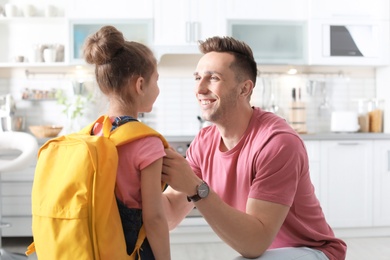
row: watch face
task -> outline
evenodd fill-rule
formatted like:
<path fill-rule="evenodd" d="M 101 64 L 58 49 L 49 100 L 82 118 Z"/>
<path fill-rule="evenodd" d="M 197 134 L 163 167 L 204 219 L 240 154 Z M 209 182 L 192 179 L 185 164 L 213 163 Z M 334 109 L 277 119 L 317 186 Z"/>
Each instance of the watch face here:
<path fill-rule="evenodd" d="M 207 197 L 209 193 L 209 189 L 208 185 L 204 182 L 202 182 L 198 187 L 198 193 L 199 197 L 204 198 L 206 198 Z"/>

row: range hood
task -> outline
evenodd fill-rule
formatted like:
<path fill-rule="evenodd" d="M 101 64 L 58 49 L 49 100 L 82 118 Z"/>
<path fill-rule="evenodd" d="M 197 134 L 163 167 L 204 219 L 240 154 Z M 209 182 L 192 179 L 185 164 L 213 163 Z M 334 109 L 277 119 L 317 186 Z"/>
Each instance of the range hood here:
<path fill-rule="evenodd" d="M 163 56 L 178 55 L 201 55 L 201 54 L 197 45 L 187 44 L 189 45 L 180 45 L 176 46 L 170 45 L 156 45 L 151 47 L 158 61 L 160 62 L 163 57 Z"/>

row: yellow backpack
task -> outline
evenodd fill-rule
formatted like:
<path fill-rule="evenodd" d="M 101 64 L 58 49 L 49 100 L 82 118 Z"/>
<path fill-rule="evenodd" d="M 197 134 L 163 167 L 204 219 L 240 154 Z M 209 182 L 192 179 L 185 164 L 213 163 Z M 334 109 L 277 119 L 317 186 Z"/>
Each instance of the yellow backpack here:
<path fill-rule="evenodd" d="M 33 243 L 27 248 L 26 255 L 36 252 L 38 260 L 66 260 L 73 259 L 82 260 L 135 259 L 144 240 L 146 234 L 142 225 L 135 248 L 131 256 L 127 255 L 124 235 L 114 190 L 115 186 L 118 158 L 116 146 L 121 145 L 146 136 L 156 136 L 161 139 L 165 147 L 169 147 L 167 141 L 157 132 L 146 125 L 137 121 L 124 124 L 110 132 L 112 125 L 107 116 L 102 116 L 79 132 L 54 138 L 46 142 L 39 150 L 32 191 L 32 219 Z M 94 136 L 90 134 L 96 122 L 103 123 L 103 136 Z"/>

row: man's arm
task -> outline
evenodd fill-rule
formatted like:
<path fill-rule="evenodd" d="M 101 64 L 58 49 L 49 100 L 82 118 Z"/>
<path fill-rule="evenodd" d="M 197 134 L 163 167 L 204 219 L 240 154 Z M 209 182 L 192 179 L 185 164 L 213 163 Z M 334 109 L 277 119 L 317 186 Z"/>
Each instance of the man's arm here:
<path fill-rule="evenodd" d="M 227 204 L 210 188 L 210 193 L 207 198 L 201 200 L 195 203 L 195 205 L 218 236 L 235 250 L 245 257 L 251 258 L 260 256 L 270 245 L 279 230 L 287 215 L 289 207 L 282 205 L 265 201 L 253 199 L 248 199 L 245 213 L 233 208 Z M 188 163 L 181 155 L 171 150 L 166 150 L 167 155 L 164 158 L 162 179 L 172 187 L 164 193 L 166 193 L 166 209 L 170 226 L 180 219 L 179 223 L 184 216 L 175 214 L 183 213 L 187 214 L 194 204 L 187 202 L 186 197 L 196 194 L 196 187 L 203 181 L 195 175 Z"/>
<path fill-rule="evenodd" d="M 258 257 L 268 249 L 279 230 L 285 219 L 290 207 L 270 202 L 253 199 L 248 199 L 246 212 L 242 212 L 231 207 L 225 203 L 212 191 L 209 196 L 205 199 L 195 203 L 197 208 L 201 213 L 217 235 L 226 243 L 246 258 Z"/>

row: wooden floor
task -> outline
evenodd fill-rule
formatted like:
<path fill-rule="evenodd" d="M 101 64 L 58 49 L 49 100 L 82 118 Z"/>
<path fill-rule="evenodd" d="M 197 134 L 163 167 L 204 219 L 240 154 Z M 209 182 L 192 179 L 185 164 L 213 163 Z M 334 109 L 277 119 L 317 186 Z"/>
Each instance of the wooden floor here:
<path fill-rule="evenodd" d="M 222 243 L 206 243 L 204 244 L 173 244 L 171 248 L 172 260 L 227 260 L 232 259 L 238 254 L 227 246 Z M 373 238 L 344 238 L 344 241 L 348 244 L 347 260 L 390 260 L 390 237 L 375 237 Z M 31 242 L 32 238 L 3 238 L 3 248 L 9 251 L 14 252 L 23 253 L 27 245 Z M 35 260 L 36 256 L 32 256 L 27 259 Z"/>

